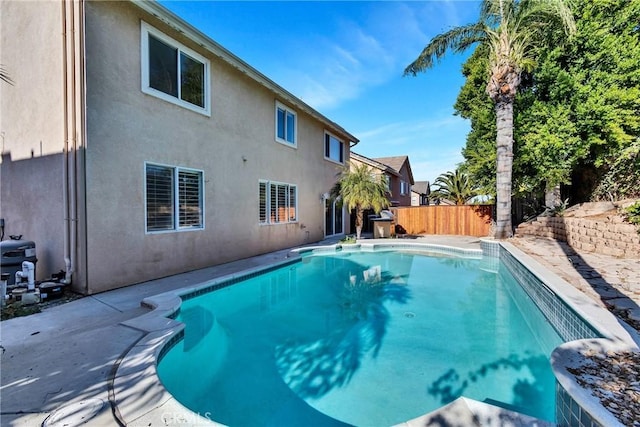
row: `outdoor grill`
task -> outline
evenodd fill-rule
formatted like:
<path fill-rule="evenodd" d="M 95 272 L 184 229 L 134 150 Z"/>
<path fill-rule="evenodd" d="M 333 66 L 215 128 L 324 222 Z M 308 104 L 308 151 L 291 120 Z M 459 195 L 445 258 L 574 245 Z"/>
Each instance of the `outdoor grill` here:
<path fill-rule="evenodd" d="M 379 216 L 375 218 L 370 218 L 373 223 L 373 237 L 377 239 L 378 238 L 387 238 L 392 237 L 395 233 L 395 218 L 393 212 L 386 210 L 382 210 Z"/>

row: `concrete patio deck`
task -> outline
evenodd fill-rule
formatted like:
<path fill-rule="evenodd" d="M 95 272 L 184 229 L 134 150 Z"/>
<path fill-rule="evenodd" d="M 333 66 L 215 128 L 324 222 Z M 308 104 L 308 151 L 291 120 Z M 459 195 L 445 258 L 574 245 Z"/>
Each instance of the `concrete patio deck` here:
<path fill-rule="evenodd" d="M 102 426 L 119 425 L 111 404 L 115 370 L 121 359 L 144 334 L 140 331 L 123 325 L 127 321 L 142 315 L 150 310 L 140 306 L 141 299 L 174 289 L 185 287 L 237 272 L 282 261 L 291 250 L 287 249 L 281 251 L 148 282 L 83 298 L 51 308 L 30 316 L 3 321 L 0 325 L 1 376 L 0 387 L 1 400 L 0 426 L 37 426 L 42 424 L 51 413 L 64 406 L 76 402 L 91 402 L 91 407 L 80 408 L 78 416 L 93 411 L 89 425 Z M 589 258 L 588 266 L 595 272 L 604 271 L 603 280 L 615 290 L 618 298 L 627 297 L 632 310 L 637 309 L 640 292 L 640 267 L 637 260 L 626 263 L 618 285 L 607 273 L 618 260 L 598 255 Z M 567 256 L 560 247 L 554 249 L 553 244 L 542 239 L 528 241 L 521 245 L 514 239 L 519 246 L 557 274 L 570 272 L 566 265 L 550 262 Z M 427 243 L 479 249 L 479 238 L 440 236 L 430 236 L 418 238 Z M 577 275 L 584 278 L 584 270 L 575 269 Z M 55 426 L 54 419 L 48 419 L 48 425 Z"/>

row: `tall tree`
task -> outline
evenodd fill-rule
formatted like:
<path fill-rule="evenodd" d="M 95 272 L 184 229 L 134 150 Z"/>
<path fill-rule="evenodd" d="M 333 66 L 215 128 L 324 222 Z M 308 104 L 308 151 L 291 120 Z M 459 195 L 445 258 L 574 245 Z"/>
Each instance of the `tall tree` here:
<path fill-rule="evenodd" d="M 434 182 L 434 185 L 438 187 L 432 194 L 437 197 L 446 199 L 451 201 L 458 205 L 464 205 L 477 195 L 477 193 L 474 187 L 471 183 L 468 175 L 459 168 L 452 172 L 450 171 L 440 175 Z"/>
<path fill-rule="evenodd" d="M 456 114 L 470 121 L 472 127 L 466 138 L 466 144 L 462 151 L 465 161 L 462 166 L 481 194 L 489 196 L 495 200 L 496 186 L 496 121 L 494 105 L 485 92 L 488 61 L 487 46 L 479 45 L 463 66 L 462 72 L 466 79 L 465 83 L 461 89 L 454 107 Z"/>
<path fill-rule="evenodd" d="M 550 41 L 549 34 L 560 29 L 568 35 L 575 33 L 575 25 L 570 9 L 564 0 L 482 0 L 479 18 L 476 23 L 454 28 L 433 38 L 420 54 L 416 60 L 405 69 L 405 75 L 410 74 L 415 75 L 428 69 L 449 50 L 460 52 L 479 42 L 487 46 L 488 64 L 488 77 L 486 92 L 495 105 L 497 134 L 496 141 L 496 210 L 497 214 L 495 238 L 502 239 L 512 236 L 511 206 L 513 155 L 513 107 L 523 71 L 531 71 L 535 64 L 534 56 L 537 46 L 546 44 Z"/>
<path fill-rule="evenodd" d="M 571 43 L 544 53 L 549 59 L 543 61 L 540 76 L 536 75 L 535 83 L 531 90 L 539 101 L 571 108 L 568 115 L 576 130 L 565 137 L 560 156 L 569 154 L 572 159 L 570 175 L 565 183 L 573 183 L 570 194 L 575 202 L 585 201 L 594 196 L 594 189 L 610 170 L 610 166 L 618 163 L 620 157 L 628 155 L 628 150 L 640 136 L 640 25 L 640 2 L 624 0 L 581 0 L 575 2 L 577 32 Z M 625 194 L 612 192 L 612 198 L 625 197 Z M 637 171 L 628 170 L 628 175 L 634 175 Z M 571 138 L 578 142 L 571 147 Z M 563 124 L 565 132 L 572 130 Z M 547 120 L 547 116 L 540 118 Z"/>
<path fill-rule="evenodd" d="M 360 239 L 363 222 L 363 212 L 367 209 L 372 209 L 378 213 L 383 209 L 389 206 L 388 194 L 386 178 L 384 175 L 377 175 L 365 164 L 355 165 L 344 167 L 338 181 L 331 192 L 334 197 L 339 195 L 350 212 L 355 209 L 356 213 L 356 234 L 358 239 Z"/>

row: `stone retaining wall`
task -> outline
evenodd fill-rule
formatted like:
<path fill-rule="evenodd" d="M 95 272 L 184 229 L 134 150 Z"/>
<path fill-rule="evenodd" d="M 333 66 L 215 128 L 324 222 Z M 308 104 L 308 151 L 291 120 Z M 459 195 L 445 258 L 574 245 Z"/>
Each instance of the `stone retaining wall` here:
<path fill-rule="evenodd" d="M 532 222 L 520 224 L 516 230 L 516 235 L 529 235 L 552 238 L 566 242 L 576 250 L 599 253 L 622 258 L 640 258 L 640 234 L 638 234 L 636 226 L 619 221 L 603 221 L 584 218 L 558 217 L 539 217 Z"/>

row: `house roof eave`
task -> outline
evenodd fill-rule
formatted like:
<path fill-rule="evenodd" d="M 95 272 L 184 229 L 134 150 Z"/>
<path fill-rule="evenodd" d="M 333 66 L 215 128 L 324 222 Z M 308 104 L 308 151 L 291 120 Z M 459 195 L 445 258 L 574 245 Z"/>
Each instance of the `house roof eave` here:
<path fill-rule="evenodd" d="M 388 165 L 354 152 L 350 152 L 352 158 L 353 156 L 357 160 L 367 164 L 372 167 L 373 167 L 382 171 L 399 177 L 400 176 L 399 172 L 392 168 Z"/>
<path fill-rule="evenodd" d="M 400 172 L 405 165 L 407 169 L 409 182 L 413 186 L 415 182 L 411 168 L 409 158 L 406 154 L 402 156 L 382 157 L 374 159 L 373 160 L 381 163 L 386 165 L 400 174 Z"/>

